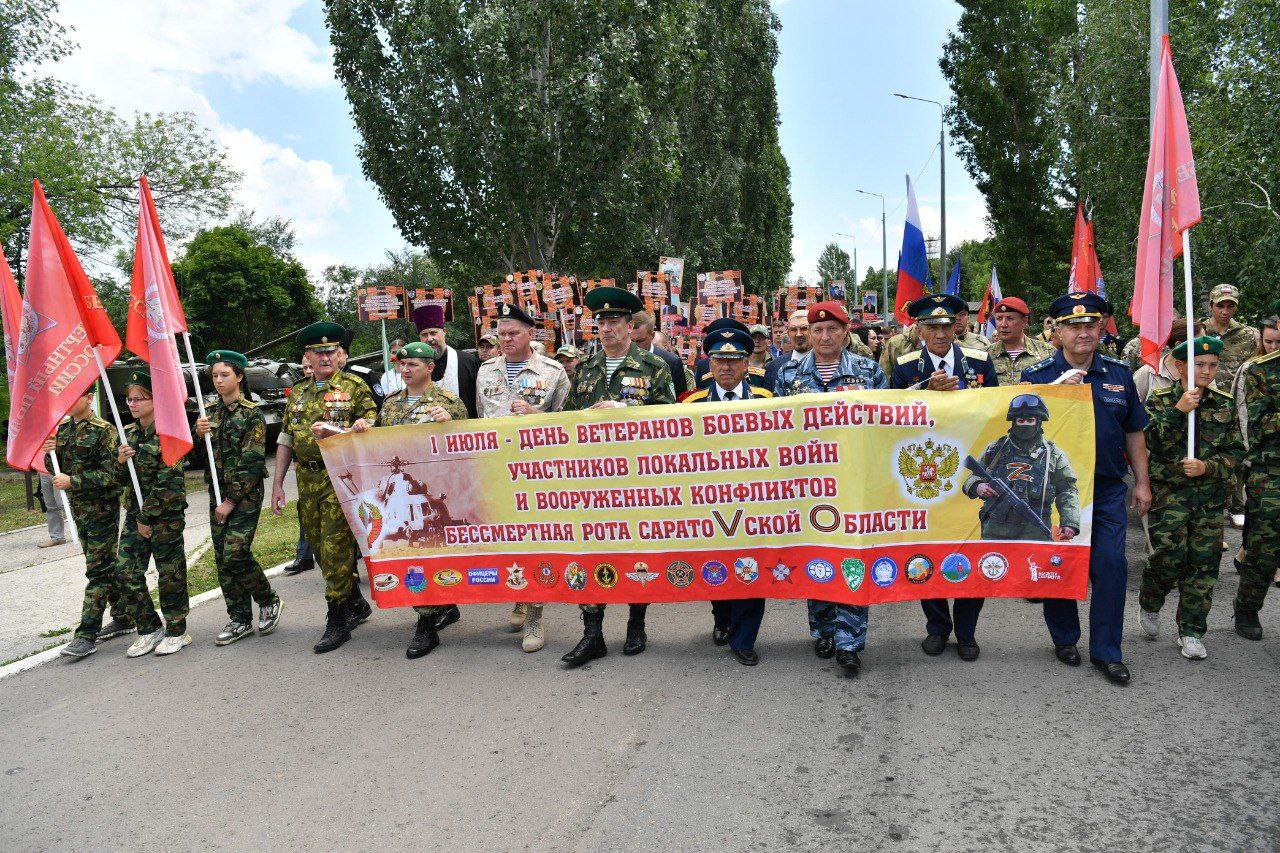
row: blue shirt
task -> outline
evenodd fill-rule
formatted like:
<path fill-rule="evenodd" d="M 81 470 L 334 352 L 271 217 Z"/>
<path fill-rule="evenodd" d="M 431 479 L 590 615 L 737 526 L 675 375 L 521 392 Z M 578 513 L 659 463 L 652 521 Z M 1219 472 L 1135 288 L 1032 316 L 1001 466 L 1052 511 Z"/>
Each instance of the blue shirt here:
<path fill-rule="evenodd" d="M 872 360 L 841 349 L 839 367 L 831 381 L 825 381 L 818 375 L 814 351 L 810 350 L 803 358 L 784 362 L 777 372 L 775 395 L 780 397 L 808 393 L 871 389 L 884 389 L 888 387 L 888 380 L 877 363 Z"/>
<path fill-rule="evenodd" d="M 1127 364 L 1096 352 L 1082 382 L 1091 385 L 1094 407 L 1096 451 L 1095 472 L 1098 478 L 1121 479 L 1129 468 L 1125 458 L 1125 434 L 1140 432 L 1146 427 L 1149 418 L 1134 385 L 1132 374 Z M 1035 384 L 1048 384 L 1072 368 L 1059 349 L 1054 355 L 1024 369 L 1021 380 Z"/>

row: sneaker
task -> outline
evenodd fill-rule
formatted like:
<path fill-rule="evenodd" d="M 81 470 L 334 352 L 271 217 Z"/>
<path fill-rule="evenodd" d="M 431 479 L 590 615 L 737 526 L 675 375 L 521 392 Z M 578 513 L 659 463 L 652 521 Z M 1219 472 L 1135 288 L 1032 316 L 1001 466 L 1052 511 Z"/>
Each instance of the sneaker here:
<path fill-rule="evenodd" d="M 159 656 L 170 655 L 175 653 L 192 642 L 192 637 L 188 634 L 184 634 L 179 636 L 165 636 L 157 646 L 154 653 Z"/>
<path fill-rule="evenodd" d="M 1140 623 L 1141 629 L 1145 637 L 1152 640 L 1158 638 L 1159 632 L 1159 613 L 1140 610 Z"/>
<path fill-rule="evenodd" d="M 278 626 L 279 621 L 282 608 L 282 601 L 277 597 L 273 603 L 265 607 L 260 607 L 257 631 L 260 636 L 264 636 L 273 632 Z"/>
<path fill-rule="evenodd" d="M 155 631 L 145 635 L 141 634 L 138 637 L 126 652 L 127 657 L 134 658 L 143 656 L 152 653 L 165 637 L 164 628 L 160 628 Z"/>
<path fill-rule="evenodd" d="M 516 603 L 510 617 L 510 626 L 513 631 L 520 630 L 525 625 L 526 619 L 526 611 L 527 605 L 523 603 Z"/>
<path fill-rule="evenodd" d="M 134 626 L 123 622 L 117 619 L 113 619 L 100 629 L 96 637 L 96 641 L 100 643 L 113 638 L 131 633 L 135 630 Z"/>
<path fill-rule="evenodd" d="M 66 544 L 67 540 L 65 539 L 57 539 L 51 538 L 40 542 L 37 546 L 38 548 L 43 549 L 54 547 Z"/>
<path fill-rule="evenodd" d="M 96 652 L 96 645 L 94 641 L 88 638 L 81 636 L 76 636 L 71 642 L 61 649 L 60 654 L 73 659 L 81 659 Z"/>
<path fill-rule="evenodd" d="M 251 624 L 232 621 L 217 635 L 215 642 L 215 646 L 224 646 L 229 645 L 253 633 L 253 629 Z"/>
<path fill-rule="evenodd" d="M 1184 658 L 1191 660 L 1202 660 L 1207 658 L 1207 651 L 1200 637 L 1180 636 L 1178 642 L 1181 648 L 1181 653 Z"/>
<path fill-rule="evenodd" d="M 1231 524 L 1238 529 L 1243 529 L 1245 522 L 1245 517 L 1243 513 L 1230 513 Z"/>
<path fill-rule="evenodd" d="M 529 653 L 536 652 L 543 648 L 545 644 L 545 633 L 542 621 L 542 607 L 529 607 L 523 629 L 522 650 Z"/>

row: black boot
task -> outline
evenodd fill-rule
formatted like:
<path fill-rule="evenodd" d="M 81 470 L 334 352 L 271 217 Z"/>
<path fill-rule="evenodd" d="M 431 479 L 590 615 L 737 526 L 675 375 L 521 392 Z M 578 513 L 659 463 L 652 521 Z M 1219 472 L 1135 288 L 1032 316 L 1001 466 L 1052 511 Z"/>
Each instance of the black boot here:
<path fill-rule="evenodd" d="M 435 619 L 435 629 L 437 632 L 450 625 L 460 620 L 460 611 L 457 605 L 448 605 L 446 609 L 438 612 Z"/>
<path fill-rule="evenodd" d="M 437 631 L 435 617 L 430 615 L 419 615 L 414 636 L 406 651 L 406 657 L 410 659 L 417 659 L 428 654 L 439 645 L 439 637 Z"/>
<path fill-rule="evenodd" d="M 314 559 L 296 559 L 284 568 L 284 573 L 288 575 L 294 575 L 314 568 Z"/>
<path fill-rule="evenodd" d="M 353 588 L 351 596 L 347 599 L 347 626 L 349 632 L 365 621 L 372 615 L 372 607 L 364 598 L 358 585 Z"/>
<path fill-rule="evenodd" d="M 350 639 L 351 635 L 348 625 L 347 608 L 345 602 L 329 602 L 326 629 L 322 637 L 315 645 L 313 651 L 319 655 L 336 649 Z"/>
<path fill-rule="evenodd" d="M 624 655 L 636 655 L 646 650 L 647 638 L 645 631 L 645 618 L 647 605 L 630 605 L 625 642 L 623 649 Z"/>
<path fill-rule="evenodd" d="M 584 626 L 583 638 L 574 649 L 562 656 L 562 661 L 573 667 L 580 666 L 592 660 L 600 658 L 607 654 L 607 648 L 604 641 L 602 632 L 603 620 L 603 611 L 584 611 L 582 615 Z"/>
<path fill-rule="evenodd" d="M 1234 612 L 1234 625 L 1236 633 L 1246 639 L 1254 641 L 1262 640 L 1263 631 L 1257 612 L 1249 613 L 1236 608 Z"/>

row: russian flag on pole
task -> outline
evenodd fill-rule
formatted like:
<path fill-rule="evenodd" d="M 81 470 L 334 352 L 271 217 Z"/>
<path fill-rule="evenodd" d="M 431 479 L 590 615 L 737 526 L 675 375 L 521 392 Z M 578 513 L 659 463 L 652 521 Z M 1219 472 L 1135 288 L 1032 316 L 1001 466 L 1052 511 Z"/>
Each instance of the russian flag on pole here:
<path fill-rule="evenodd" d="M 962 263 L 962 257 L 957 254 L 957 261 L 952 271 L 947 283 L 945 292 L 950 295 L 960 296 L 960 283 Z"/>
<path fill-rule="evenodd" d="M 995 332 L 994 313 L 995 306 L 1003 298 L 998 279 L 996 268 L 993 264 L 989 283 L 986 289 L 979 311 L 978 321 L 984 336 L 994 339 Z"/>
<path fill-rule="evenodd" d="M 925 295 L 927 286 L 931 279 L 922 227 L 914 189 L 909 175 L 907 175 L 907 213 L 900 255 L 894 309 L 897 320 L 904 325 L 910 323 L 905 308 L 909 303 Z"/>

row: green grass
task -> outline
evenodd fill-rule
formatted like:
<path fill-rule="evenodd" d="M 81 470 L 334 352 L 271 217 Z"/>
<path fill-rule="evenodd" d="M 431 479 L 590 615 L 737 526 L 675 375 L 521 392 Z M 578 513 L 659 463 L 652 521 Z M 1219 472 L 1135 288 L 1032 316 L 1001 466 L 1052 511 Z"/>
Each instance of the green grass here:
<path fill-rule="evenodd" d="M 296 504 L 292 502 L 287 504 L 281 516 L 277 518 L 265 505 L 261 516 L 258 530 L 255 537 L 253 550 L 264 570 L 294 556 L 299 532 Z M 193 596 L 217 587 L 219 583 L 213 550 L 211 549 L 188 566 L 188 593 Z"/>
<path fill-rule="evenodd" d="M 24 475 L 0 464 L 0 533 L 43 523 L 44 517 L 37 501 L 35 510 L 28 510 L 25 495 L 26 488 Z"/>
<path fill-rule="evenodd" d="M 64 645 L 62 641 L 58 641 L 45 646 L 45 647 L 14 657 L 4 661 L 0 661 L 0 668 L 9 665 L 57 647 Z"/>
<path fill-rule="evenodd" d="M 64 627 L 64 628 L 48 630 L 40 633 L 39 636 L 47 639 L 61 636 L 70 632 L 71 628 Z"/>

